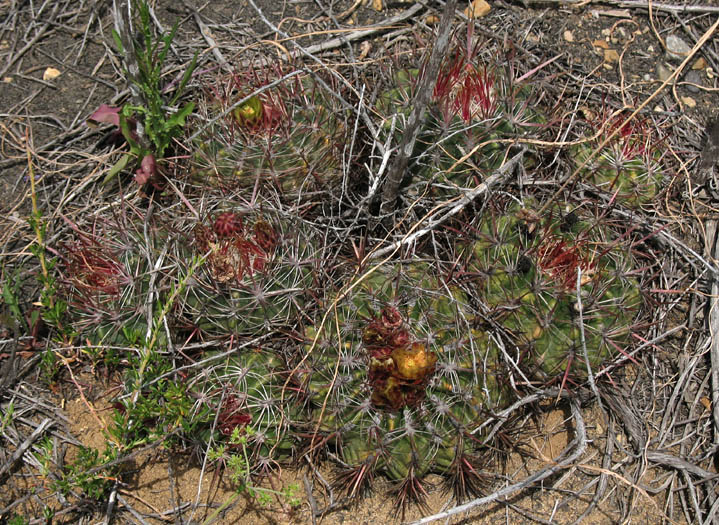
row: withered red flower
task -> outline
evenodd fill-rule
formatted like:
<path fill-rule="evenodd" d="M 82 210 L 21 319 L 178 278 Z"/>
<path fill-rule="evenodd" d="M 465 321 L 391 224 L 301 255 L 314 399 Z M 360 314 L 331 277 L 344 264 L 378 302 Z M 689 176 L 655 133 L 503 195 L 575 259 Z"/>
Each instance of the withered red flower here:
<path fill-rule="evenodd" d="M 218 237 L 226 237 L 241 234 L 243 230 L 243 223 L 241 218 L 234 212 L 225 212 L 218 215 L 215 219 L 213 226 L 213 230 Z"/>
<path fill-rule="evenodd" d="M 586 255 L 581 251 L 581 244 L 570 244 L 561 238 L 549 237 L 540 244 L 537 250 L 537 267 L 543 272 L 551 277 L 558 284 L 566 289 L 575 289 L 578 273 L 580 269 L 587 274 L 593 269 L 593 265 Z"/>
<path fill-rule="evenodd" d="M 234 394 L 228 394 L 224 400 L 218 418 L 218 427 L 221 433 L 227 436 L 231 435 L 236 428 L 244 429 L 252 420 L 251 414 L 245 409 L 242 402 L 238 396 Z"/>
<path fill-rule="evenodd" d="M 108 296 L 115 296 L 120 293 L 121 288 L 129 279 L 124 270 L 123 266 L 118 260 L 117 254 L 111 251 L 94 237 L 83 236 L 80 240 L 66 245 L 64 251 L 67 261 L 67 272 L 71 282 L 77 291 L 86 296 L 101 294 Z"/>
<path fill-rule="evenodd" d="M 254 226 L 254 233 L 251 239 L 247 236 L 244 225 L 240 217 L 233 212 L 225 212 L 216 217 L 211 228 L 200 224 L 195 229 L 195 242 L 199 252 L 204 253 L 210 252 L 207 259 L 209 271 L 214 279 L 219 282 L 224 283 L 234 280 L 240 280 L 247 275 L 251 275 L 255 272 L 264 272 L 277 242 L 277 234 L 270 224 L 259 219 Z"/>
<path fill-rule="evenodd" d="M 393 306 L 386 306 L 378 317 L 374 317 L 363 332 L 363 341 L 369 356 L 368 380 L 372 388 L 372 402 L 376 407 L 394 410 L 407 406 L 414 406 L 425 397 L 428 382 L 434 372 L 437 356 L 419 342 L 412 342 L 409 332 L 404 326 L 404 321 L 398 309 Z"/>

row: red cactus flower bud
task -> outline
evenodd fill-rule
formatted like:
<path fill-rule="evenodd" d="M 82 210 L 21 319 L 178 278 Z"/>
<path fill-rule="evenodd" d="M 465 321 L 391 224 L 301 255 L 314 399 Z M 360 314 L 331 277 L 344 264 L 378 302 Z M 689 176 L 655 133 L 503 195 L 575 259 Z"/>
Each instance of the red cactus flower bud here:
<path fill-rule="evenodd" d="M 233 212 L 225 212 L 218 215 L 215 219 L 213 226 L 213 230 L 218 237 L 228 237 L 237 235 L 241 233 L 243 229 L 243 224 L 241 218 Z"/>
<path fill-rule="evenodd" d="M 386 331 L 394 330 L 400 328 L 403 322 L 402 317 L 398 309 L 392 306 L 386 306 L 382 311 L 381 316 L 381 320 L 382 324 Z"/>

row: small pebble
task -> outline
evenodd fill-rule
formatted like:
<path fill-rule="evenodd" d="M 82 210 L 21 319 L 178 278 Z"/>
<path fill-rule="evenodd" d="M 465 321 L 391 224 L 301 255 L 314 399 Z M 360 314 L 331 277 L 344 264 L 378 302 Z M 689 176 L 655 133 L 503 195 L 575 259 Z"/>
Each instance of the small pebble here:
<path fill-rule="evenodd" d="M 52 80 L 58 77 L 61 73 L 58 69 L 50 67 L 48 67 L 44 72 L 42 78 L 46 81 Z"/>
<path fill-rule="evenodd" d="M 606 49 L 604 52 L 604 61 L 607 63 L 611 63 L 618 62 L 620 57 L 617 51 L 613 49 Z"/>
<path fill-rule="evenodd" d="M 563 37 L 566 42 L 574 42 L 574 37 L 571 31 L 569 30 L 565 30 L 563 34 Z"/>
<path fill-rule="evenodd" d="M 671 76 L 671 72 L 664 64 L 660 63 L 658 64 L 657 65 L 656 70 L 657 78 L 662 82 L 666 80 Z"/>
<path fill-rule="evenodd" d="M 687 107 L 692 108 L 696 107 L 696 101 L 691 97 L 686 96 L 688 97 L 681 97 L 681 99 L 682 103 L 686 105 Z"/>
<path fill-rule="evenodd" d="M 692 66 L 693 71 L 694 70 L 701 70 L 707 67 L 707 63 L 705 59 L 701 57 L 695 61 Z"/>
<path fill-rule="evenodd" d="M 682 61 L 691 51 L 691 47 L 682 39 L 675 35 L 669 35 L 666 39 L 666 55 L 668 60 Z"/>
<path fill-rule="evenodd" d="M 694 93 L 698 93 L 702 90 L 693 84 L 701 86 L 702 82 L 701 76 L 699 72 L 694 70 L 690 70 L 684 77 L 684 81 L 690 83 L 685 86 L 689 92 Z"/>

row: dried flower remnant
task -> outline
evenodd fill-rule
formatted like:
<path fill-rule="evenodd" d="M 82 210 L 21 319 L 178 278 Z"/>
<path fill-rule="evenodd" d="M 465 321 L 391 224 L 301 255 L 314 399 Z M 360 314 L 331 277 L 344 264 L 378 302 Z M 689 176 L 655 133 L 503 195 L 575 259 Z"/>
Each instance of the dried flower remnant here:
<path fill-rule="evenodd" d="M 495 87 L 495 75 L 484 65 L 480 66 L 472 64 L 462 51 L 458 50 L 447 67 L 443 68 L 440 73 L 434 91 L 434 99 L 438 104 L 446 123 L 458 114 L 466 124 L 476 118 L 483 119 L 491 118 L 496 112 L 498 108 L 497 96 L 494 91 Z"/>
<path fill-rule="evenodd" d="M 396 307 L 386 306 L 378 317 L 372 320 L 363 333 L 363 341 L 369 354 L 369 366 L 368 377 L 372 390 L 372 402 L 376 407 L 397 410 L 407 406 L 415 406 L 426 396 L 426 387 L 434 371 L 438 357 L 419 342 L 410 342 L 410 336 Z"/>
<path fill-rule="evenodd" d="M 272 226 L 259 219 L 253 226 L 253 230 L 249 233 L 241 218 L 233 212 L 225 212 L 216 217 L 211 228 L 204 225 L 197 225 L 195 232 L 195 242 L 199 252 L 208 254 L 208 265 L 210 273 L 215 280 L 222 283 L 226 283 L 233 280 L 240 281 L 246 276 L 258 271 L 263 271 L 271 257 L 277 242 L 277 235 Z"/>
<path fill-rule="evenodd" d="M 221 433 L 226 436 L 230 436 L 236 428 L 244 429 L 252 420 L 250 413 L 245 410 L 244 404 L 239 396 L 233 393 L 229 393 L 224 399 L 218 417 L 218 427 Z"/>
<path fill-rule="evenodd" d="M 542 240 L 541 244 L 536 248 L 537 267 L 553 279 L 559 286 L 571 291 L 575 289 L 579 270 L 583 271 L 583 285 L 592 273 L 593 265 L 587 256 L 583 254 L 581 244 L 571 244 L 564 239 L 551 236 Z"/>
<path fill-rule="evenodd" d="M 86 297 L 103 295 L 112 297 L 118 295 L 124 282 L 128 280 L 122 264 L 118 260 L 118 256 L 94 237 L 83 236 L 80 240 L 66 245 L 64 250 L 67 260 L 66 269 L 71 282 L 75 289 Z"/>
<path fill-rule="evenodd" d="M 229 237 L 241 234 L 243 230 L 243 223 L 240 217 L 235 212 L 225 212 L 220 214 L 216 217 L 213 225 L 213 229 L 216 235 L 220 238 Z"/>

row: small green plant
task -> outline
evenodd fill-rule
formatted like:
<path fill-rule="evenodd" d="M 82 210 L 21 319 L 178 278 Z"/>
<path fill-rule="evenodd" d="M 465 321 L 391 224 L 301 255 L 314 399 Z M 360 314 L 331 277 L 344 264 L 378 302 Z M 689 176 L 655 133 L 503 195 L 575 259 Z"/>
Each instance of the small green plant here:
<path fill-rule="evenodd" d="M 28 518 L 25 518 L 25 517 L 18 514 L 13 514 L 12 516 L 7 522 L 8 525 L 29 525 L 30 522 Z"/>
<path fill-rule="evenodd" d="M 169 33 L 154 39 L 149 5 L 143 0 L 132 0 L 131 4 L 139 16 L 141 37 L 137 40 L 132 39 L 126 23 L 120 23 L 120 32 L 113 30 L 112 34 L 119 53 L 123 55 L 128 66 L 124 72 L 132 86 L 135 95 L 133 103 L 127 103 L 120 108 L 103 105 L 89 118 L 93 121 L 111 123 L 117 126 L 130 148 L 130 152 L 123 155 L 108 173 L 106 182 L 126 167 L 132 159 L 141 163 L 135 174 L 135 179 L 141 186 L 149 182 L 157 183 L 157 160 L 163 158 L 172 141 L 182 133 L 186 119 L 194 109 L 194 102 L 189 102 L 177 110 L 170 109 L 177 104 L 196 66 L 197 52 L 190 62 L 172 96 L 167 101 L 161 84 L 163 66 L 178 27 L 176 23 Z"/>
<path fill-rule="evenodd" d="M 264 507 L 268 506 L 276 499 L 280 504 L 294 509 L 301 504 L 299 483 L 289 484 L 280 491 L 257 485 L 252 478 L 252 464 L 250 460 L 251 455 L 248 449 L 252 438 L 257 432 L 250 427 L 245 428 L 235 427 L 229 437 L 227 446 L 221 444 L 210 449 L 208 458 L 215 463 L 224 467 L 229 475 L 231 481 L 236 487 L 236 493 L 217 510 L 206 522 L 209 522 L 240 495 L 244 493 Z"/>
<path fill-rule="evenodd" d="M 20 291 L 22 286 L 22 282 L 20 272 L 16 270 L 11 278 L 9 277 L 4 280 L 2 287 L 2 300 L 8 311 L 9 317 L 12 321 L 26 333 L 28 333 L 30 328 L 26 319 L 22 312 L 19 301 Z M 38 310 L 33 310 L 30 324 L 34 324 L 38 320 L 39 314 Z"/>
<path fill-rule="evenodd" d="M 116 448 L 108 446 L 101 456 L 97 449 L 82 446 L 79 448 L 76 460 L 65 467 L 59 479 L 52 482 L 52 487 L 66 496 L 73 490 L 78 490 L 93 500 L 100 501 L 105 498 L 113 486 L 115 470 L 111 468 L 107 470 L 103 469 L 95 473 L 96 468 L 117 459 Z"/>
<path fill-rule="evenodd" d="M 2 415 L 2 420 L 0 423 L 0 435 L 4 435 L 6 428 L 11 424 L 13 420 L 14 410 L 14 402 L 12 399 L 8 404 L 6 409 Z"/>
<path fill-rule="evenodd" d="M 46 436 L 38 444 L 38 451 L 34 454 L 39 466 L 40 475 L 51 488 L 66 496 L 73 491 L 77 491 L 94 500 L 101 500 L 106 496 L 113 485 L 116 469 L 112 468 L 106 469 L 98 468 L 107 463 L 111 462 L 117 458 L 117 449 L 111 446 L 107 447 L 101 456 L 97 449 L 82 446 L 78 449 L 77 458 L 71 463 L 61 468 L 54 463 L 53 456 L 54 446 L 51 438 Z"/>
<path fill-rule="evenodd" d="M 40 298 L 40 302 L 43 308 L 42 313 L 43 319 L 50 325 L 58 329 L 61 334 L 63 333 L 63 321 L 67 308 L 67 304 L 57 297 L 57 281 L 53 272 L 55 265 L 55 261 L 46 257 L 46 243 L 47 223 L 43 218 L 42 212 L 38 207 L 33 164 L 28 149 L 28 164 L 31 186 L 31 192 L 32 212 L 28 220 L 36 238 L 36 242 L 30 245 L 29 249 L 39 262 L 41 269 L 38 278 L 42 287 Z"/>

